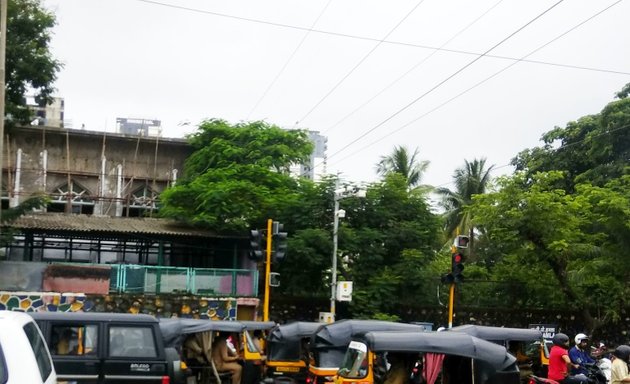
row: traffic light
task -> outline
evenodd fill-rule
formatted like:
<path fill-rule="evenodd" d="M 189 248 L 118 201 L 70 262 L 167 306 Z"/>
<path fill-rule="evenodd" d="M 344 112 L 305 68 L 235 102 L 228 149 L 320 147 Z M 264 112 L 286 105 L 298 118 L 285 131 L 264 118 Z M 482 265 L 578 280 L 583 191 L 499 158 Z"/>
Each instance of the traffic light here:
<path fill-rule="evenodd" d="M 449 274 L 445 274 L 441 275 L 441 282 L 443 283 L 450 284 L 454 283 L 454 277 L 452 273 L 447 273 Z"/>
<path fill-rule="evenodd" d="M 250 247 L 248 256 L 252 260 L 259 262 L 263 261 L 265 258 L 265 238 L 261 230 L 250 230 L 250 235 L 249 239 L 250 243 Z"/>
<path fill-rule="evenodd" d="M 274 262 L 282 262 L 286 258 L 287 246 L 287 239 L 288 235 L 287 232 L 280 232 L 273 234 L 272 239 L 273 250 L 272 254 Z"/>
<path fill-rule="evenodd" d="M 459 252 L 452 253 L 452 275 L 454 283 L 459 283 L 463 282 L 464 277 L 462 273 L 464 269 L 463 263 L 464 259 L 463 255 Z"/>

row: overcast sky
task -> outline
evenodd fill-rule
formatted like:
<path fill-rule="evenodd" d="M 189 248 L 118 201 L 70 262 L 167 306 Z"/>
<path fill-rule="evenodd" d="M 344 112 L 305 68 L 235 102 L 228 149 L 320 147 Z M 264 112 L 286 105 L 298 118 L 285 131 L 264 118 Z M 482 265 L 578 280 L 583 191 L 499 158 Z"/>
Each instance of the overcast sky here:
<path fill-rule="evenodd" d="M 260 119 L 287 128 L 297 127 L 318 131 L 328 137 L 327 173 L 341 172 L 343 178 L 358 182 L 376 180 L 375 163 L 399 144 L 419 149 L 421 159 L 431 161 L 423 183 L 448 186 L 454 170 L 467 159 L 486 157 L 489 165 L 504 166 L 521 150 L 538 145 L 542 133 L 587 114 L 598 113 L 630 79 L 630 0 L 526 0 L 228 0 L 44 0 L 44 5 L 58 15 L 52 43 L 53 55 L 64 63 L 57 82 L 58 96 L 65 98 L 65 114 L 75 128 L 114 131 L 116 116 L 161 119 L 165 137 L 181 137 L 193 131 L 195 124 L 206 118 L 221 118 L 233 123 Z M 502 167 L 495 174 L 511 172 L 511 167 Z"/>

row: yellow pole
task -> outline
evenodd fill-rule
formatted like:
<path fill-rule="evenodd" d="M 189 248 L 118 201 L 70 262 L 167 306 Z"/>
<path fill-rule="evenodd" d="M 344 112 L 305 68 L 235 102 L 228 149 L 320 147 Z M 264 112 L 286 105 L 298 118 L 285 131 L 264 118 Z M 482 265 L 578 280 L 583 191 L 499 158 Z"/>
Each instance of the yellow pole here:
<path fill-rule="evenodd" d="M 453 320 L 454 303 L 454 299 L 455 283 L 451 283 L 450 287 L 449 300 L 448 324 L 448 329 L 452 328 Z"/>
<path fill-rule="evenodd" d="M 273 220 L 268 218 L 267 227 L 267 235 L 266 250 L 265 273 L 265 291 L 263 311 L 263 321 L 269 321 L 269 306 L 270 288 L 269 283 L 271 268 L 271 261 L 272 239 L 272 230 Z"/>
<path fill-rule="evenodd" d="M 454 305 L 455 284 L 454 282 L 450 284 L 449 297 L 449 301 L 448 324 L 448 329 L 452 328 L 453 321 Z M 451 244 L 451 258 L 453 258 L 453 253 L 454 255 L 457 251 L 457 247 L 453 244 L 452 246 Z M 460 231 L 458 226 L 456 232 L 456 236 L 459 236 Z"/>

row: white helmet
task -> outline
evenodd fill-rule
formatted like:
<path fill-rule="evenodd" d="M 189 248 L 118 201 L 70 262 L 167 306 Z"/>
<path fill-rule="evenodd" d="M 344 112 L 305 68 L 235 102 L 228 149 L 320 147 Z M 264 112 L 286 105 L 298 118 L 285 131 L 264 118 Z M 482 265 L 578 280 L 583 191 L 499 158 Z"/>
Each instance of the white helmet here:
<path fill-rule="evenodd" d="M 584 340 L 588 340 L 589 338 L 586 334 L 582 333 L 580 333 L 576 335 L 574 339 L 576 345 L 578 345 Z"/>

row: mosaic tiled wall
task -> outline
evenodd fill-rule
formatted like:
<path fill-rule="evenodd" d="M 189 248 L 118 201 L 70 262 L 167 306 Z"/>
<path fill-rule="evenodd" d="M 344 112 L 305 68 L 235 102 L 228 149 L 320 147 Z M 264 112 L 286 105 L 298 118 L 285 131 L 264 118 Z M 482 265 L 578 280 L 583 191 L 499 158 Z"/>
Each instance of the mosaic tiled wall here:
<path fill-rule="evenodd" d="M 90 311 L 94 304 L 89 300 L 87 300 L 85 295 L 64 295 L 56 293 L 20 292 L 0 292 L 0 310 L 18 310 L 27 312 L 36 311 L 58 311 L 65 312 Z"/>
<path fill-rule="evenodd" d="M 237 300 L 233 298 L 218 299 L 202 298 L 190 296 L 168 295 L 151 296 L 137 295 L 95 295 L 28 292 L 0 292 L 0 310 L 16 310 L 28 312 L 35 311 L 52 311 L 75 312 L 83 311 L 150 314 L 159 317 L 177 317 L 222 320 L 235 320 L 237 316 Z"/>

